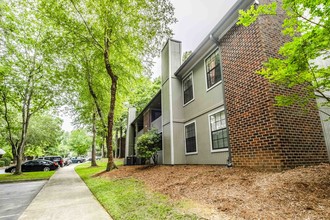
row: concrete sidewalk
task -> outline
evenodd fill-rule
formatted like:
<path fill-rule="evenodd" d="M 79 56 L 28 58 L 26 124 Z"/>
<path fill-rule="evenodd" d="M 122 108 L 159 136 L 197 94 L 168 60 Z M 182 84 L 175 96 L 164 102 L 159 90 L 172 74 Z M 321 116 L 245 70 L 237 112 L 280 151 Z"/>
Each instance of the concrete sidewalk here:
<path fill-rule="evenodd" d="M 76 173 L 74 170 L 74 164 L 67 167 L 61 168 L 55 173 L 20 217 L 20 220 L 61 220 L 71 220 L 75 219 L 84 220 L 111 220 L 111 218 L 108 214 L 95 198 L 85 184 Z"/>

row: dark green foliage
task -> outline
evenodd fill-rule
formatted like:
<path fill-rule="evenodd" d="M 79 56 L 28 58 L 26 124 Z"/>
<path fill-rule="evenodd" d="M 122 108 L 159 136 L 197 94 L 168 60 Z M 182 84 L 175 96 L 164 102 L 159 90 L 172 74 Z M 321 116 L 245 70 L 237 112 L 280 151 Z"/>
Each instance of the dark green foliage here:
<path fill-rule="evenodd" d="M 5 166 L 5 162 L 1 160 L 0 161 L 0 167 L 1 167 Z"/>
<path fill-rule="evenodd" d="M 7 151 L 2 157 L 3 158 L 10 158 L 8 159 L 13 160 L 13 156 L 12 153 Z"/>
<path fill-rule="evenodd" d="M 142 158 L 146 158 L 147 159 L 152 158 L 155 164 L 157 164 L 157 150 L 158 152 L 161 148 L 162 138 L 160 133 L 155 129 L 154 129 L 145 133 L 138 138 L 137 143 L 137 148 L 138 156 Z"/>
<path fill-rule="evenodd" d="M 3 161 L 4 162 L 4 166 L 9 166 L 10 165 L 11 159 L 9 158 L 4 157 L 0 159 L 0 161 Z"/>

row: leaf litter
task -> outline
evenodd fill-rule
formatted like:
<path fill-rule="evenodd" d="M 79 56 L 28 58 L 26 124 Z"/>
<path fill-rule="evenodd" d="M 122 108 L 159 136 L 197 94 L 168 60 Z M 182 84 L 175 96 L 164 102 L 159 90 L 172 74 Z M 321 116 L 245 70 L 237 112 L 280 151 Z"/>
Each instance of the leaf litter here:
<path fill-rule="evenodd" d="M 221 219 L 330 219 L 330 164 L 321 164 L 321 165 L 306 167 L 299 167 L 294 169 L 276 172 L 243 168 L 229 168 L 221 166 L 211 165 L 183 165 L 167 166 L 163 165 L 155 166 L 122 166 L 118 169 L 111 172 L 99 174 L 104 178 L 119 179 L 133 177 L 143 182 L 150 190 L 164 194 L 168 196 L 175 201 L 187 201 L 190 205 L 184 207 L 186 212 L 195 214 L 201 217 L 201 219 L 210 219 L 214 220 Z"/>

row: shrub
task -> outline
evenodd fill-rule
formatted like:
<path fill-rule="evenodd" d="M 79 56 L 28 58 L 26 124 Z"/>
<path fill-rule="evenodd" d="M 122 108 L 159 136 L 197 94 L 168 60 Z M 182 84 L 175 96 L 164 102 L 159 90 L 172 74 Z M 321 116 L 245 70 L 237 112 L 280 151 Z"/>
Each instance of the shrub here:
<path fill-rule="evenodd" d="M 139 157 L 147 159 L 153 158 L 154 164 L 157 164 L 157 150 L 158 152 L 161 148 L 162 137 L 161 136 L 156 129 L 153 129 L 149 131 L 140 136 L 137 141 L 137 152 Z"/>
<path fill-rule="evenodd" d="M 1 160 L 0 161 L 0 167 L 3 167 L 5 164 L 5 162 Z"/>
<path fill-rule="evenodd" d="M 3 158 L 10 158 L 8 159 L 13 160 L 13 156 L 12 153 L 7 151 L 2 157 Z"/>
<path fill-rule="evenodd" d="M 11 161 L 11 159 L 6 157 L 4 157 L 0 159 L 0 161 L 4 161 L 5 165 L 5 166 L 9 166 Z"/>

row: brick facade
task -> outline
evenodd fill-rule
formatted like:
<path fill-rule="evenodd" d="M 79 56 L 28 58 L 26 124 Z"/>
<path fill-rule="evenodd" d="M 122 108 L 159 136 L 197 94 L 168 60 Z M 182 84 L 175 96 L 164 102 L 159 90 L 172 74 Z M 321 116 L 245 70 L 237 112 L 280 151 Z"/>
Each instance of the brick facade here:
<path fill-rule="evenodd" d="M 316 107 L 316 103 L 313 99 L 309 105 L 308 111 L 303 111 L 298 106 L 284 107 L 274 107 L 275 95 L 292 92 L 271 84 L 261 76 L 255 73 L 270 56 L 277 56 L 278 49 L 286 39 L 281 34 L 281 22 L 283 18 L 272 16 L 263 16 L 250 27 L 234 26 L 220 41 L 223 76 L 225 81 L 225 93 L 232 158 L 234 166 L 242 166 L 271 169 L 284 169 L 304 165 L 310 165 L 328 161 L 327 154 L 320 121 Z M 295 91 L 304 96 L 303 89 L 296 88 Z"/>

